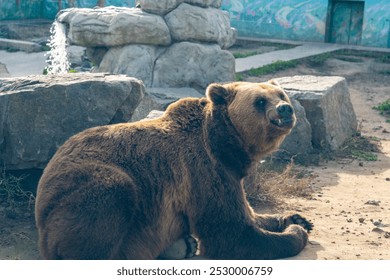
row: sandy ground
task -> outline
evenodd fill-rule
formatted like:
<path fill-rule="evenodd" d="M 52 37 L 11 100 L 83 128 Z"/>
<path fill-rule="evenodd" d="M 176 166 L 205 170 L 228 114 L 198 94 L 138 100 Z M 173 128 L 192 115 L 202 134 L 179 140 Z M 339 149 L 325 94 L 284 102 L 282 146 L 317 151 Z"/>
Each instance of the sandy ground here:
<path fill-rule="evenodd" d="M 390 64 L 375 62 L 373 58 L 364 57 L 355 62 L 349 62 L 338 59 L 328 59 L 325 64 L 320 67 L 301 66 L 258 78 L 247 78 L 252 81 L 263 81 L 271 78 L 303 74 L 320 75 L 339 75 L 347 78 L 349 85 L 352 102 L 359 122 L 362 135 L 376 137 L 381 144 L 381 151 L 378 155 L 378 161 L 369 162 L 361 160 L 341 159 L 333 161 L 322 162 L 319 166 L 310 166 L 306 168 L 318 176 L 313 183 L 314 192 L 311 199 L 303 198 L 287 199 L 285 209 L 299 211 L 313 222 L 315 227 L 310 237 L 310 242 L 303 252 L 292 259 L 361 259 L 365 260 L 390 259 L 390 128 L 390 124 L 372 108 L 390 97 Z M 32 206 L 24 205 L 15 212 L 6 203 L 0 203 L 0 259 L 35 259 L 39 258 L 36 244 L 37 236 L 33 220 Z"/>
<path fill-rule="evenodd" d="M 258 79 L 266 80 L 275 76 L 279 77 L 305 74 L 316 75 L 337 75 L 346 77 L 354 109 L 358 119 L 360 130 L 363 136 L 376 138 L 380 143 L 381 151 L 378 155 L 378 161 L 369 161 L 346 159 L 323 162 L 318 166 L 313 166 L 306 168 L 317 177 L 313 183 L 314 191 L 312 199 L 300 198 L 288 199 L 286 209 L 299 211 L 312 221 L 315 227 L 310 236 L 310 242 L 302 253 L 291 259 L 311 259 L 376 260 L 383 259 L 390 260 L 390 124 L 386 122 L 386 118 L 371 108 L 390 98 L 390 64 L 376 63 L 373 58 L 357 57 L 358 62 L 349 62 L 337 59 L 329 59 L 320 67 L 310 67 L 300 66 Z M 253 82 L 259 78 L 248 78 Z"/>

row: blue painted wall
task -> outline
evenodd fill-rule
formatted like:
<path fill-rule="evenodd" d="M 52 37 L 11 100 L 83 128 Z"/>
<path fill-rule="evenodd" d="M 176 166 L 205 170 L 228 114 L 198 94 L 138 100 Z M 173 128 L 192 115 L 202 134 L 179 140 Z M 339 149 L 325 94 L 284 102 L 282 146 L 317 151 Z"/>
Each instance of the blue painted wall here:
<path fill-rule="evenodd" d="M 363 27 L 362 41 L 362 45 L 371 46 L 382 47 L 386 47 L 390 48 L 390 0 L 365 0 L 365 7 Z"/>
<path fill-rule="evenodd" d="M 75 7 L 92 8 L 96 6 L 97 6 L 98 0 L 62 0 L 61 3 L 62 9 L 68 8 L 71 7 Z M 47 18 L 51 19 L 56 17 L 55 16 L 59 10 L 59 1 L 57 0 L 44 0 L 45 3 L 43 13 L 43 18 Z M 105 0 L 105 6 L 111 6 L 134 7 L 135 5 L 136 0 Z"/>
<path fill-rule="evenodd" d="M 42 16 L 43 0 L 0 0 L 0 20 L 10 20 L 28 18 L 41 18 Z"/>
<path fill-rule="evenodd" d="M 257 37 L 307 41 L 316 41 L 323 42 L 325 34 L 328 0 L 308 0 L 304 1 L 298 0 L 272 0 L 268 1 L 264 0 L 223 0 L 222 9 L 226 10 L 230 13 L 232 26 L 238 29 L 239 36 Z"/>
<path fill-rule="evenodd" d="M 223 0 L 222 9 L 228 11 L 231 17 L 231 23 L 238 31 L 239 36 L 280 39 L 321 42 L 326 41 L 326 32 L 329 21 L 329 0 Z M 32 18 L 42 18 L 53 19 L 60 8 L 77 7 L 95 7 L 99 0 L 0 0 L 0 20 Z M 390 0 L 365 0 L 361 45 L 381 47 L 390 47 Z M 134 7 L 136 0 L 105 0 L 105 5 Z"/>
<path fill-rule="evenodd" d="M 294 40 L 305 41 L 313 41 L 324 42 L 327 23 L 329 0 L 258 0 L 224 0 L 222 8 L 230 13 L 232 26 L 237 28 L 239 36 Z M 390 47 L 390 0 L 364 0 L 364 11 L 361 45 L 381 47 Z"/>
<path fill-rule="evenodd" d="M 28 19 L 37 18 L 41 18 L 54 19 L 57 12 L 61 9 L 72 7 L 86 7 L 91 8 L 96 6 L 99 1 L 97 0 L 29 0 L 0 0 L 0 20 Z M 134 7 L 136 0 L 105 0 L 105 6 L 121 6 Z"/>

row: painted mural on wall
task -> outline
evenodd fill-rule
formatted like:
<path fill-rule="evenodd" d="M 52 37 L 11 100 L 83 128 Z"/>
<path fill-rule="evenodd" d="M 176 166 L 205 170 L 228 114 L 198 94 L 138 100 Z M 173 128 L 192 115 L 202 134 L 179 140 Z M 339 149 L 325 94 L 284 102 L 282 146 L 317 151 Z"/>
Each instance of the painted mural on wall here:
<path fill-rule="evenodd" d="M 0 0 L 0 20 L 8 20 L 24 18 L 40 18 L 43 4 L 43 0 Z"/>
<path fill-rule="evenodd" d="M 339 21 L 340 29 L 325 25 L 329 22 L 334 23 L 328 19 L 328 5 L 333 1 L 322 0 L 223 0 L 222 8 L 230 13 L 232 26 L 237 28 L 240 36 L 283 39 L 305 41 L 314 41 L 323 42 L 327 39 L 332 42 L 332 32 L 329 38 L 325 38 L 326 31 L 331 32 L 336 31 L 335 36 L 344 39 L 341 26 L 347 28 L 350 23 L 341 16 Z M 42 18 L 53 19 L 60 9 L 72 7 L 94 7 L 98 5 L 134 7 L 136 0 L 0 0 L 0 20 L 35 18 Z M 367 46 L 390 47 L 390 0 L 366 0 L 353 2 L 364 2 L 363 25 L 359 28 L 349 28 L 346 33 L 351 35 L 349 41 L 342 43 L 353 43 Z M 355 26 L 360 26 L 361 18 L 355 17 L 352 19 L 358 19 Z M 332 2 L 347 2 L 342 0 Z"/>
<path fill-rule="evenodd" d="M 45 0 L 43 15 L 46 18 L 54 18 L 58 11 L 62 9 L 74 7 L 92 8 L 96 6 L 107 6 L 130 7 L 135 7 L 135 0 Z"/>
<path fill-rule="evenodd" d="M 237 28 L 240 36 L 253 36 L 271 38 L 278 38 L 296 40 L 323 41 L 325 33 L 327 9 L 328 4 L 328 0 L 308 0 L 304 1 L 298 0 L 287 0 L 283 1 L 273 0 L 269 1 L 259 0 L 224 0 L 222 9 L 229 11 L 231 17 L 232 25 Z"/>
<path fill-rule="evenodd" d="M 390 48 L 390 0 L 366 0 L 365 3 L 365 10 L 363 27 L 362 44 L 369 46 L 386 47 Z"/>

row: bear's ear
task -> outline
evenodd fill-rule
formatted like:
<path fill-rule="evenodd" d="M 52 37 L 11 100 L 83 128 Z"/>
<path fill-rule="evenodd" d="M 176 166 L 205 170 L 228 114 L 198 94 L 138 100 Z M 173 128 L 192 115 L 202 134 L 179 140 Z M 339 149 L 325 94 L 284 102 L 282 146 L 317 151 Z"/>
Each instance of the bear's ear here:
<path fill-rule="evenodd" d="M 213 102 L 214 104 L 219 105 L 227 104 L 228 102 L 229 97 L 229 93 L 227 89 L 220 84 L 213 83 L 208 86 L 206 90 L 206 94 L 207 98 Z"/>
<path fill-rule="evenodd" d="M 273 80 L 269 80 L 268 83 L 274 85 L 278 87 L 282 87 L 281 86 L 276 80 L 272 79 Z"/>

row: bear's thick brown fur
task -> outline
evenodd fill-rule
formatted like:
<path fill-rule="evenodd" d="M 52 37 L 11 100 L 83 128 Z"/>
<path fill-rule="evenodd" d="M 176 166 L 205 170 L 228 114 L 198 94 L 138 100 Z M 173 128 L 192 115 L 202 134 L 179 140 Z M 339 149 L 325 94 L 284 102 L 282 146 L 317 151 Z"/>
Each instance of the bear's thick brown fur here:
<path fill-rule="evenodd" d="M 211 84 L 206 91 L 207 98 L 187 98 L 171 104 L 163 116 L 154 120 L 104 126 L 89 129 L 72 137 L 59 149 L 46 168 L 39 184 L 36 205 L 36 217 L 41 255 L 46 259 L 154 259 L 181 237 L 192 234 L 200 240 L 200 253 L 210 258 L 223 259 L 273 259 L 297 255 L 306 245 L 311 224 L 299 215 L 257 215 L 247 202 L 242 185 L 242 180 L 251 166 L 259 161 L 263 156 L 276 149 L 294 125 L 295 117 L 288 96 L 274 82 L 253 84 L 237 82 L 223 85 Z"/>

